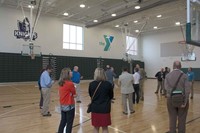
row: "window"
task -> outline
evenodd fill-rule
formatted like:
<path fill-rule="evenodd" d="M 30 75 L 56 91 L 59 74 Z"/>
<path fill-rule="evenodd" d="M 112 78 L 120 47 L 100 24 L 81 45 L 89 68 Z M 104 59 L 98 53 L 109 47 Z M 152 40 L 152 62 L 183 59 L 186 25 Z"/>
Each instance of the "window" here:
<path fill-rule="evenodd" d="M 137 45 L 138 41 L 137 38 L 129 36 L 126 36 L 126 49 L 127 53 L 133 55 L 137 55 L 138 53 L 137 54 L 138 50 Z"/>
<path fill-rule="evenodd" d="M 83 50 L 83 28 L 78 26 L 71 25 L 65 24 L 63 24 L 63 49 L 79 50 Z"/>

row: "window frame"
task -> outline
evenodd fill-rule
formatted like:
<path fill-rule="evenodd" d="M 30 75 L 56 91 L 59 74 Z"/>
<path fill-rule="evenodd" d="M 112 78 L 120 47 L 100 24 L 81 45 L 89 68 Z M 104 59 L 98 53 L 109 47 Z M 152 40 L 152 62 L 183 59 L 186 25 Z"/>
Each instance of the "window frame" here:
<path fill-rule="evenodd" d="M 84 38 L 83 27 L 74 25 L 67 24 L 63 24 L 63 49 L 72 50 L 84 50 L 84 40 L 83 40 Z M 78 35 L 80 35 L 80 33 L 77 32 L 80 31 L 81 31 L 81 36 L 80 40 L 78 40 Z M 75 28 L 74 31 L 73 31 L 69 28 Z M 68 26 L 68 28 L 65 28 L 65 26 Z M 76 40 L 73 40 L 73 42 L 70 40 L 74 39 Z M 66 39 L 65 36 L 68 36 Z M 73 39 L 72 36 L 74 37 Z M 71 34 L 73 33 L 73 35 Z M 80 43 L 81 42 L 83 43 Z"/>

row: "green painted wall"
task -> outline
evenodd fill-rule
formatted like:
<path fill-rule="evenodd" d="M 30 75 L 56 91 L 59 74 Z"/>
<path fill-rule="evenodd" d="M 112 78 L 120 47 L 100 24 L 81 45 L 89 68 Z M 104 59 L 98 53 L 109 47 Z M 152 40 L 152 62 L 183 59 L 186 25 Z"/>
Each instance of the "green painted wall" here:
<path fill-rule="evenodd" d="M 7 82 L 18 82 L 33 81 L 37 81 L 39 77 L 41 69 L 42 69 L 42 57 L 37 57 L 33 60 L 28 56 L 22 56 L 21 54 L 5 53 L 0 53 L 0 83 Z M 60 56 L 53 56 L 51 57 L 56 57 L 56 79 L 59 79 L 60 71 L 65 67 L 70 67 L 72 70 L 75 65 L 79 67 L 79 71 L 84 78 L 82 79 L 93 79 L 93 77 L 94 71 L 97 66 L 97 58 L 81 57 Z M 113 66 L 118 77 L 121 73 L 121 69 L 125 66 L 129 68 L 131 66 L 126 62 L 125 62 L 120 59 L 106 59 L 102 58 L 103 62 L 103 65 L 104 69 L 107 64 L 111 66 Z M 140 66 L 144 67 L 144 63 L 139 61 L 134 61 L 133 66 L 135 66 L 135 64 L 140 64 Z M 47 55 L 42 55 L 45 56 L 49 56 Z"/>

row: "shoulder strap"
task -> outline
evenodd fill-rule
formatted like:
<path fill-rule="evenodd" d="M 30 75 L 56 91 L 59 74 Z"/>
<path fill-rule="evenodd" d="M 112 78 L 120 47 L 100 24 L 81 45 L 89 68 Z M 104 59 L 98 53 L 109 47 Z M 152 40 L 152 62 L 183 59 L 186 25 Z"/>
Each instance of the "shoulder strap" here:
<path fill-rule="evenodd" d="M 102 82 L 100 82 L 95 90 L 95 91 L 91 99 L 92 102 L 94 96 L 95 95 L 97 90 L 98 90 L 99 87 Z"/>
<path fill-rule="evenodd" d="M 176 89 L 179 81 L 183 74 L 182 71 L 178 78 L 175 85 L 172 90 L 172 92 Z"/>

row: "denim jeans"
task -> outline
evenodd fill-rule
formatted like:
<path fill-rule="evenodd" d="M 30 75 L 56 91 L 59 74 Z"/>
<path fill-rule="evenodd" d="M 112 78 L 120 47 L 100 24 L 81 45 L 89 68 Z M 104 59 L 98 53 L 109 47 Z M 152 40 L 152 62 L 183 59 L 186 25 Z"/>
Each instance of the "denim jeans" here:
<path fill-rule="evenodd" d="M 71 133 L 74 119 L 75 113 L 75 108 L 71 110 L 64 112 L 66 111 L 61 111 L 61 119 L 58 131 L 58 133 L 63 133 L 64 128 L 66 125 L 66 133 Z"/>

